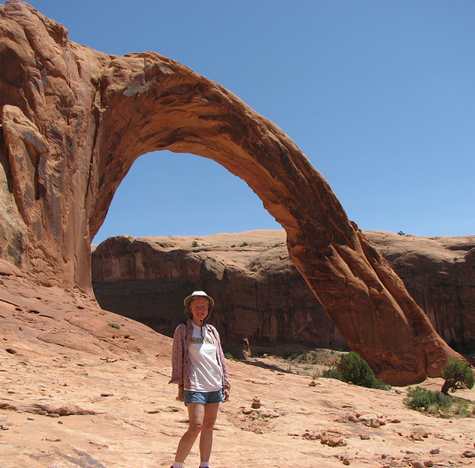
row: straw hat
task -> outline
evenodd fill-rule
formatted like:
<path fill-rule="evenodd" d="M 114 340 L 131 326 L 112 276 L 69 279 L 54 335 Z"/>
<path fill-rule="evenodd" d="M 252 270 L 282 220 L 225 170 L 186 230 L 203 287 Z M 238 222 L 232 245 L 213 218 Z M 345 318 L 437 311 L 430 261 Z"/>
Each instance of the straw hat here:
<path fill-rule="evenodd" d="M 193 291 L 192 294 L 188 295 L 184 300 L 184 305 L 186 310 L 189 311 L 189 306 L 192 300 L 198 297 L 203 297 L 208 299 L 209 303 L 209 313 L 213 309 L 215 304 L 214 299 L 210 296 L 204 291 Z"/>

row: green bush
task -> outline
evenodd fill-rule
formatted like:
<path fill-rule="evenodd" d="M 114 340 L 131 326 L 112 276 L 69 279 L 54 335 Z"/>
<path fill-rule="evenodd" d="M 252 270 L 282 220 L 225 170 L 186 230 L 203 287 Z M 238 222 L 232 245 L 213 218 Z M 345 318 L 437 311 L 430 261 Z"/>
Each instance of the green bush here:
<path fill-rule="evenodd" d="M 404 402 L 409 408 L 417 410 L 433 416 L 445 418 L 454 418 L 475 417 L 475 404 L 473 401 L 447 395 L 441 392 L 429 390 L 419 387 L 409 388 Z"/>
<path fill-rule="evenodd" d="M 330 368 L 321 375 L 324 377 L 329 377 L 334 378 L 363 387 L 381 389 L 388 389 L 391 387 L 377 378 L 368 363 L 356 352 L 351 352 L 342 356 L 335 366 Z"/>
<path fill-rule="evenodd" d="M 457 359 L 450 358 L 447 365 L 443 371 L 443 377 L 445 381 L 442 387 L 441 392 L 447 395 L 449 391 L 455 392 L 457 389 L 466 388 L 472 389 L 474 382 L 474 375 L 472 370 L 467 362 Z"/>
<path fill-rule="evenodd" d="M 440 392 L 432 391 L 418 386 L 413 388 L 409 388 L 408 391 L 407 396 L 404 401 L 407 406 L 413 409 L 433 411 L 440 408 L 447 408 L 451 405 L 452 401 L 450 397 Z"/>
<path fill-rule="evenodd" d="M 343 381 L 343 377 L 339 370 L 335 367 L 330 367 L 322 372 L 321 376 L 325 378 L 332 378 L 337 379 Z"/>
<path fill-rule="evenodd" d="M 362 359 L 358 353 L 352 352 L 341 358 L 338 364 L 338 369 L 341 373 L 344 380 L 364 387 L 371 387 L 371 383 L 375 378 L 374 373 L 367 363 L 367 362 Z"/>

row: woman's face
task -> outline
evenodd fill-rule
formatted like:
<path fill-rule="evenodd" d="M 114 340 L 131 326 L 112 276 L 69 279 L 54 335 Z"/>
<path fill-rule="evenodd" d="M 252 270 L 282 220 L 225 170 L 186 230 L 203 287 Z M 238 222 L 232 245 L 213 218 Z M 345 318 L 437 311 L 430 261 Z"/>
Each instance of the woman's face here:
<path fill-rule="evenodd" d="M 209 309 L 209 300 L 204 297 L 199 297 L 192 300 L 189 307 L 192 315 L 193 320 L 197 323 L 200 323 L 207 317 Z"/>

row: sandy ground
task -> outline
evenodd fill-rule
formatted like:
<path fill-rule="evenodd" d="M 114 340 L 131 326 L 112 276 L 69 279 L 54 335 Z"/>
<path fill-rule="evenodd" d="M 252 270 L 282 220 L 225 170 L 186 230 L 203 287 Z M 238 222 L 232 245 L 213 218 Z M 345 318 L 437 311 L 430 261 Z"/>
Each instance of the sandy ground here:
<path fill-rule="evenodd" d="M 0 468 L 39 467 L 103 467 L 146 468 L 170 466 L 179 438 L 187 426 L 187 415 L 183 404 L 175 400 L 176 387 L 169 384 L 171 340 L 140 324 L 100 309 L 86 294 L 76 291 L 63 291 L 32 284 L 23 278 L 3 275 L 0 280 Z M 403 402 L 407 388 L 394 388 L 389 391 L 365 389 L 330 379 L 317 378 L 315 387 L 310 385 L 311 377 L 286 372 L 282 361 L 269 357 L 249 363 L 229 361 L 233 388 L 230 401 L 221 406 L 216 429 L 212 462 L 213 468 L 292 467 L 318 468 L 345 466 L 364 467 L 475 466 L 475 418 L 443 419 L 427 416 L 405 408 Z M 187 460 L 186 467 L 198 467 L 199 459 L 196 447 Z M 459 396 L 475 400 L 475 389 L 459 391 Z M 434 379 L 423 384 L 436 389 L 443 381 Z M 252 400 L 258 398 L 261 408 L 251 409 Z"/>

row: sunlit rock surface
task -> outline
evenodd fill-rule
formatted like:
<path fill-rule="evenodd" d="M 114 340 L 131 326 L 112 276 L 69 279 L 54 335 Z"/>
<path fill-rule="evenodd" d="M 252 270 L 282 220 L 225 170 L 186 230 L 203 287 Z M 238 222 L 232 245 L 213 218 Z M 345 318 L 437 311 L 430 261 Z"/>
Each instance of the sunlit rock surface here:
<path fill-rule="evenodd" d="M 344 341 L 288 258 L 283 231 L 262 230 L 249 232 L 196 237 L 111 238 L 98 245 L 93 254 L 93 284 L 97 299 L 104 308 L 126 315 L 169 335 L 183 315 L 182 299 L 193 289 L 205 289 L 216 298 L 217 304 L 213 319 L 226 338 L 228 347 L 238 348 L 243 338 L 247 338 L 255 345 L 298 343 L 322 347 L 339 347 L 344 345 Z M 404 281 L 406 286 L 418 303 L 426 312 L 439 334 L 449 343 L 462 350 L 475 348 L 475 236 L 429 238 L 378 232 L 364 232 L 375 247 L 391 264 Z"/>

